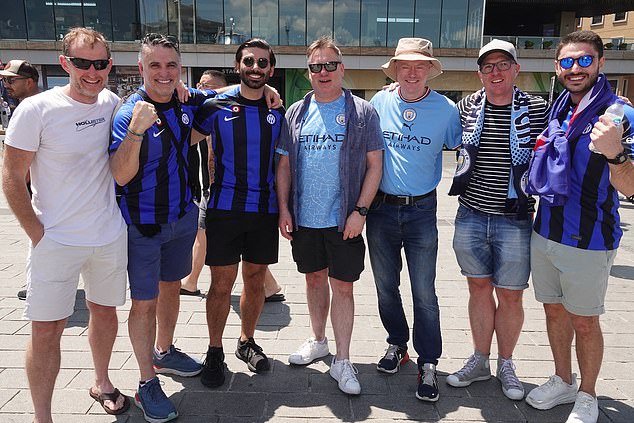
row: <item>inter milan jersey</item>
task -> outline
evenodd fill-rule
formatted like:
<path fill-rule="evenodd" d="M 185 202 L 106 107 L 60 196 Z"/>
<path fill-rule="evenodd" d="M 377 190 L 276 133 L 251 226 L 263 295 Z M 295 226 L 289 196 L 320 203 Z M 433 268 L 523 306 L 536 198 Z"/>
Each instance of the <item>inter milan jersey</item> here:
<path fill-rule="evenodd" d="M 212 134 L 215 169 L 214 183 L 211 189 L 208 207 L 214 209 L 249 212 L 270 213 L 277 213 L 278 209 L 274 185 L 274 147 L 281 132 L 286 130 L 286 123 L 283 109 L 269 109 L 264 99 L 248 100 L 239 94 L 233 95 L 224 95 L 206 101 L 195 116 L 194 129 L 206 135 Z"/>
<path fill-rule="evenodd" d="M 190 99 L 185 103 L 179 103 L 175 97 L 170 103 L 156 103 L 150 100 L 146 94 L 134 93 L 120 107 L 113 120 L 112 136 L 109 150 L 112 155 L 122 143 L 129 125 L 135 103 L 144 100 L 153 103 L 159 115 L 165 117 L 159 123 L 155 123 L 145 132 L 139 155 L 139 171 L 130 182 L 124 186 L 116 186 L 117 196 L 123 217 L 128 224 L 162 224 L 176 221 L 193 207 L 192 194 L 189 184 L 188 165 L 188 158 L 191 128 L 196 111 L 209 96 L 215 95 L 215 92 L 206 92 L 190 89 Z"/>

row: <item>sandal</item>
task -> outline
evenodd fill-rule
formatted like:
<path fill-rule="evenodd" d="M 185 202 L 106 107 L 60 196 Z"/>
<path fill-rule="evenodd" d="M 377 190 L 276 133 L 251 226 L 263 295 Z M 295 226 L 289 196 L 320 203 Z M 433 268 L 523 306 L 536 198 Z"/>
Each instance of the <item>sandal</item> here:
<path fill-rule="evenodd" d="M 130 406 L 130 402 L 128 397 L 120 393 L 120 392 L 116 387 L 113 393 L 105 393 L 97 394 L 93 392 L 93 387 L 89 391 L 89 395 L 96 401 L 100 403 L 100 404 L 107 414 L 114 415 L 118 415 L 123 413 L 127 411 Z M 120 396 L 124 396 L 124 401 L 122 406 L 117 409 L 112 409 L 105 406 L 105 401 L 111 401 L 115 404 Z"/>
<path fill-rule="evenodd" d="M 265 302 L 280 302 L 285 301 L 285 297 L 284 294 L 280 293 L 276 293 L 266 297 L 265 298 Z"/>
<path fill-rule="evenodd" d="M 201 296 L 201 292 L 199 288 L 195 291 L 190 291 L 186 289 L 182 288 L 180 288 L 180 295 L 193 296 Z"/>

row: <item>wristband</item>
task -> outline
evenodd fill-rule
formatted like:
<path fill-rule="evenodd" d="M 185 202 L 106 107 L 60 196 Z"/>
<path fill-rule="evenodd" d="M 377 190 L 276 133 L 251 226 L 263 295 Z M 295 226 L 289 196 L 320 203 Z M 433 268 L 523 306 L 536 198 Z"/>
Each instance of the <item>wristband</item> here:
<path fill-rule="evenodd" d="M 131 135 L 134 134 L 130 131 L 128 132 L 124 138 L 127 138 L 131 140 L 132 142 L 139 143 L 143 141 L 143 136 L 141 136 L 137 139 L 136 139 Z"/>
<path fill-rule="evenodd" d="M 134 132 L 128 128 L 127 131 L 129 134 L 139 137 L 143 137 L 144 135 L 145 134 L 141 134 Z"/>

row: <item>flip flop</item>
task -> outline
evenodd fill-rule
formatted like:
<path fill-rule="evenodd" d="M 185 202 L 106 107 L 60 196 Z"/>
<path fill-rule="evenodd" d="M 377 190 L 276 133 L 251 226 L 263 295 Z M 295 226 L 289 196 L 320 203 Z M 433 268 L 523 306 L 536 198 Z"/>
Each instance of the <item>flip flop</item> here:
<path fill-rule="evenodd" d="M 280 302 L 285 301 L 285 297 L 284 294 L 280 293 L 276 293 L 266 297 L 265 298 L 265 302 Z"/>
<path fill-rule="evenodd" d="M 121 414 L 125 412 L 129 409 L 130 405 L 130 401 L 128 397 L 121 394 L 119 390 L 116 387 L 113 393 L 102 393 L 99 395 L 95 394 L 91 388 L 89 391 L 89 395 L 96 401 L 100 403 L 100 404 L 107 414 L 113 415 L 117 415 Z M 112 409 L 105 406 L 105 401 L 109 400 L 116 404 L 117 399 L 121 396 L 125 398 L 122 406 L 118 409 Z"/>
<path fill-rule="evenodd" d="M 195 291 L 190 291 L 183 288 L 181 288 L 180 291 L 180 295 L 195 296 L 199 296 L 201 295 L 201 291 L 198 289 Z"/>

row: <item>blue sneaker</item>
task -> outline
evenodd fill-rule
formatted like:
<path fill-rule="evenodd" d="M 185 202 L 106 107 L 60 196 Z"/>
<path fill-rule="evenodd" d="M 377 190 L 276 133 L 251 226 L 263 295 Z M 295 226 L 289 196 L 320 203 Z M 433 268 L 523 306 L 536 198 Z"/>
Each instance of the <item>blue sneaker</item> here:
<path fill-rule="evenodd" d="M 196 376 L 202 371 L 202 364 L 196 361 L 178 349 L 171 345 L 166 354 L 162 357 L 158 357 L 155 351 L 153 358 L 153 365 L 154 369 L 157 374 L 170 374 L 187 377 Z"/>
<path fill-rule="evenodd" d="M 144 385 L 139 387 L 136 392 L 134 398 L 135 405 L 141 409 L 144 415 L 145 420 L 151 423 L 162 423 L 178 418 L 178 413 L 172 402 L 167 398 L 160 385 L 159 379 L 156 377 L 149 381 Z"/>

